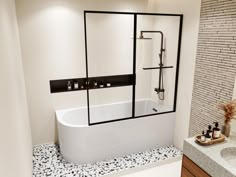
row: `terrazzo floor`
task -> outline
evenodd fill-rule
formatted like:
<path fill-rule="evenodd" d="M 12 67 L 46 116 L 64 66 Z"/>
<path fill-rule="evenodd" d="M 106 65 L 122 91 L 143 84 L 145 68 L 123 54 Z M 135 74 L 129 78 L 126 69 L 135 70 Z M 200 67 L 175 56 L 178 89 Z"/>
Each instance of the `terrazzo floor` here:
<path fill-rule="evenodd" d="M 60 152 L 59 146 L 54 144 L 47 144 L 43 145 L 39 145 L 34 147 L 33 152 L 33 177 L 93 177 L 97 177 L 110 174 L 145 165 L 181 156 L 182 155 L 182 151 L 178 149 L 171 145 L 157 148 L 143 152 L 128 155 L 121 157 L 116 158 L 102 161 L 90 164 L 78 165 L 71 163 L 66 162 L 63 158 Z"/>

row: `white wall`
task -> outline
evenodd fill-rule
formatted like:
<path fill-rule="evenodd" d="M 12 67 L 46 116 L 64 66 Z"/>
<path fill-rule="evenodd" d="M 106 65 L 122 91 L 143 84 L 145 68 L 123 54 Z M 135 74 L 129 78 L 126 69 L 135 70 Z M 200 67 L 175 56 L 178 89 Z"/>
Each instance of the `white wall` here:
<path fill-rule="evenodd" d="M 184 15 L 183 24 L 182 38 L 181 57 L 179 76 L 178 96 L 177 105 L 176 118 L 176 122 L 174 138 L 174 145 L 179 148 L 183 149 L 183 140 L 188 137 L 189 124 L 190 118 L 191 104 L 193 85 L 194 74 L 196 54 L 198 34 L 200 16 L 200 12 L 201 0 L 159 0 L 157 6 L 157 11 L 165 13 L 181 13 Z"/>
<path fill-rule="evenodd" d="M 117 1 L 105 0 L 100 0 L 99 3 L 94 0 L 16 0 L 17 8 L 17 12 L 21 41 L 26 84 L 32 130 L 33 144 L 38 144 L 47 142 L 51 142 L 55 140 L 55 109 L 63 108 L 67 108 L 86 105 L 86 96 L 85 91 L 66 93 L 50 94 L 49 81 L 55 79 L 72 78 L 85 77 L 84 31 L 83 10 L 138 11 L 145 11 L 148 5 L 146 0 L 121 0 Z M 123 92 L 115 92 L 118 94 Z"/>
<path fill-rule="evenodd" d="M 83 10 L 138 11 L 169 13 L 183 13 L 184 17 L 180 72 L 177 108 L 177 117 L 175 135 L 175 146 L 182 148 L 183 140 L 188 134 L 188 128 L 189 122 L 195 61 L 196 55 L 197 39 L 200 11 L 200 0 L 180 0 L 176 1 L 172 0 L 122 0 L 116 1 L 106 0 L 102 0 L 98 3 L 93 0 L 32 0 L 16 0 L 17 6 L 17 11 L 23 55 L 23 59 L 31 122 L 33 140 L 33 144 L 55 141 L 55 115 L 54 110 L 60 108 L 66 108 L 86 105 L 86 96 L 85 92 L 74 92 L 68 93 L 50 94 L 49 84 L 49 80 L 56 79 L 85 77 L 84 31 L 83 20 Z"/>
<path fill-rule="evenodd" d="M 87 14 L 86 17 L 87 28 L 87 32 L 88 66 L 88 76 L 92 77 L 118 75 L 133 74 L 133 41 L 131 38 L 133 37 L 134 15 L 108 14 Z M 126 87 L 115 87 L 107 89 L 98 89 L 89 91 L 89 96 L 90 100 L 89 102 L 91 106 L 96 105 L 109 104 L 118 102 L 131 101 L 132 99 L 132 86 L 128 86 Z M 98 115 L 93 115 L 92 112 L 90 118 L 92 123 Z M 109 115 L 106 109 L 105 107 L 104 113 Z M 129 109 L 131 113 L 133 109 Z"/>
<path fill-rule="evenodd" d="M 17 20 L 16 22 L 15 4 L 14 0 L 0 0 L 0 62 L 1 60 L 0 69 L 0 110 L 1 114 L 0 133 L 0 139 L 1 143 L 0 148 L 0 177 L 14 177 L 18 176 L 27 177 L 32 177 L 32 150 L 31 137 L 28 113 L 23 73 L 22 67 L 21 54 L 18 33 Z"/>
<path fill-rule="evenodd" d="M 150 99 L 151 93 L 151 82 L 152 74 L 149 69 L 149 71 L 142 70 L 144 69 L 142 68 L 148 67 L 152 67 L 152 60 L 153 44 L 153 40 L 149 40 L 137 39 L 136 42 L 136 85 L 135 96 L 136 100 L 145 99 Z M 145 30 L 151 30 L 153 26 L 154 21 L 152 16 L 138 15 L 137 18 L 137 38 L 141 37 L 140 36 L 140 31 Z M 139 112 L 139 114 L 137 112 L 136 115 L 141 115 L 146 114 L 145 112 Z M 136 106 L 136 111 L 140 111 Z M 144 37 L 148 37 L 148 34 L 144 36 Z M 135 105 L 138 106 L 138 104 Z"/>

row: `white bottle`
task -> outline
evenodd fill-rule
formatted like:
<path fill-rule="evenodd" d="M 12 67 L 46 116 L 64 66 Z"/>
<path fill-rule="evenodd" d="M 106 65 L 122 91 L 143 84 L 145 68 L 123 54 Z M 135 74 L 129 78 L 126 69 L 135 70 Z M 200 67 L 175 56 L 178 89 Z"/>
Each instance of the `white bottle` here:
<path fill-rule="evenodd" d="M 201 142 L 205 142 L 206 141 L 206 137 L 205 136 L 204 131 L 202 131 L 201 140 Z"/>
<path fill-rule="evenodd" d="M 79 89 L 79 84 L 76 80 L 74 83 L 74 89 Z"/>
<path fill-rule="evenodd" d="M 72 88 L 71 81 L 68 81 L 67 84 L 67 90 L 72 90 Z"/>

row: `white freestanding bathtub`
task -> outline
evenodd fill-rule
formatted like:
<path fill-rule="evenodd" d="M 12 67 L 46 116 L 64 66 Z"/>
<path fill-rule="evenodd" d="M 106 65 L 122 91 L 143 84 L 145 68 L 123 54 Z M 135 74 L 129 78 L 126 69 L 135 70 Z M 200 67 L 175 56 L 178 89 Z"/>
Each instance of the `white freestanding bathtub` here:
<path fill-rule="evenodd" d="M 103 124 L 88 126 L 87 108 L 78 108 L 62 110 L 57 110 L 56 113 L 57 120 L 60 149 L 63 156 L 66 161 L 78 164 L 90 163 L 98 161 L 122 156 L 127 154 L 140 152 L 160 146 L 173 144 L 173 133 L 175 118 L 175 113 L 170 113 L 140 118 L 136 118 L 127 120 Z M 128 110 L 126 114 L 127 106 L 132 104 L 130 102 L 125 102 L 123 103 L 118 103 L 106 105 L 94 106 L 90 107 L 90 111 L 100 119 L 104 116 L 103 110 L 107 109 L 120 116 L 124 116 L 130 113 Z M 141 100 L 136 103 L 137 107 L 136 109 L 138 114 L 139 114 L 143 111 L 148 114 L 156 112 L 151 112 L 154 102 L 150 100 Z M 156 105 L 158 110 L 163 109 L 161 106 Z M 108 119 L 105 115 L 103 121 Z M 126 109 L 122 111 L 122 107 Z M 110 117 L 110 121 L 114 118 Z"/>

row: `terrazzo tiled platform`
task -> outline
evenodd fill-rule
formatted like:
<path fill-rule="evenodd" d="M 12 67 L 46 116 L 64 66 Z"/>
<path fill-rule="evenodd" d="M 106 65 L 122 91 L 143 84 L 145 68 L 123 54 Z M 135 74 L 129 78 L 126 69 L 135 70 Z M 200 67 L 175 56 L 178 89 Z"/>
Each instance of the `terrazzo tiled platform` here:
<path fill-rule="evenodd" d="M 176 149 L 173 145 L 161 147 L 143 152 L 128 155 L 121 157 L 116 158 L 102 161 L 90 164 L 81 165 L 77 165 L 72 163 L 69 163 L 65 161 L 60 153 L 59 146 L 54 144 L 47 144 L 43 145 L 35 146 L 33 152 L 33 177 L 49 177 L 47 176 L 56 177 L 96 177 L 110 174 L 119 172 L 136 167 L 138 167 L 165 160 L 181 156 L 183 151 Z"/>

